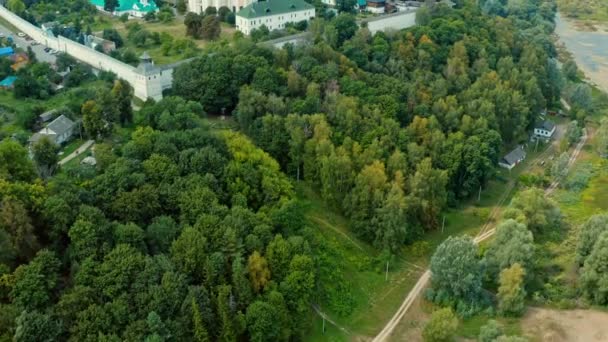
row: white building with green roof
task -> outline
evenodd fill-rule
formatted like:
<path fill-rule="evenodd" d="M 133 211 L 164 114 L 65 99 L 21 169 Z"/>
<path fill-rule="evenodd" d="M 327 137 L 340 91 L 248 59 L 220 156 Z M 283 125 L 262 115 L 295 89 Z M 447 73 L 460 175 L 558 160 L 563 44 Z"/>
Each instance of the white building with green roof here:
<path fill-rule="evenodd" d="M 120 15 L 127 14 L 131 16 L 140 18 L 144 17 L 147 13 L 152 12 L 158 11 L 158 7 L 154 0 L 119 0 L 119 5 L 117 6 L 112 14 L 120 16 Z M 104 7 L 105 5 L 105 0 L 89 0 L 92 4 L 96 6 L 99 11 L 105 11 Z"/>
<path fill-rule="evenodd" d="M 315 7 L 303 0 L 268 0 L 264 1 L 257 1 L 241 9 L 236 15 L 236 28 L 248 36 L 253 29 L 258 29 L 264 24 L 269 30 L 284 29 L 287 23 L 296 23 L 302 21 L 308 21 L 315 16 Z"/>

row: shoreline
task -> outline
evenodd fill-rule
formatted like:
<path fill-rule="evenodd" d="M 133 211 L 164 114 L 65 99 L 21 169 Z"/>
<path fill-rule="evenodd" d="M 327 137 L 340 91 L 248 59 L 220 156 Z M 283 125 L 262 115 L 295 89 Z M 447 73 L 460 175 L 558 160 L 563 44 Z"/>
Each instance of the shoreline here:
<path fill-rule="evenodd" d="M 604 92 L 608 93 L 608 27 L 603 25 L 602 29 L 594 31 L 581 30 L 579 25 L 576 21 L 561 15 L 558 11 L 556 18 L 556 24 L 555 33 L 558 39 L 558 44 L 564 47 L 573 57 L 579 68 L 585 75 L 586 80 L 591 84 L 596 86 Z"/>

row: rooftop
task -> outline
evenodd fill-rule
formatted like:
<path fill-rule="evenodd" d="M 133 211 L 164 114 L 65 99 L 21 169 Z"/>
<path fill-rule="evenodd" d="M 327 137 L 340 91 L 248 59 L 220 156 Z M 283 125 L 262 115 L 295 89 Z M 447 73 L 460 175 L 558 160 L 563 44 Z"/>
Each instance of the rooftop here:
<path fill-rule="evenodd" d="M 255 2 L 243 8 L 237 12 L 237 16 L 243 17 L 249 19 L 267 16 L 311 9 L 312 10 L 316 8 L 303 0 L 269 0 L 263 1 Z"/>
<path fill-rule="evenodd" d="M 119 4 L 114 11 L 120 12 L 125 11 L 134 10 L 142 12 L 147 12 L 156 11 L 158 8 L 154 0 L 119 0 Z M 105 3 L 105 0 L 89 0 L 92 4 L 98 7 L 104 7 Z"/>
<path fill-rule="evenodd" d="M 1 81 L 0 82 L 0 87 L 12 87 L 17 78 L 16 76 L 9 76 L 7 77 Z"/>
<path fill-rule="evenodd" d="M 14 51 L 12 47 L 0 47 L 0 57 L 7 56 L 13 55 Z"/>
<path fill-rule="evenodd" d="M 518 146 L 517 148 L 512 151 L 503 158 L 508 164 L 512 165 L 525 158 L 526 154 L 526 153 L 521 146 Z"/>
<path fill-rule="evenodd" d="M 536 123 L 535 128 L 545 130 L 550 132 L 551 131 L 555 128 L 555 124 L 553 122 L 546 120 L 544 120 L 544 121 Z"/>
<path fill-rule="evenodd" d="M 65 133 L 74 127 L 75 123 L 64 115 L 61 115 L 47 125 L 46 129 L 50 130 L 59 135 L 61 135 Z"/>

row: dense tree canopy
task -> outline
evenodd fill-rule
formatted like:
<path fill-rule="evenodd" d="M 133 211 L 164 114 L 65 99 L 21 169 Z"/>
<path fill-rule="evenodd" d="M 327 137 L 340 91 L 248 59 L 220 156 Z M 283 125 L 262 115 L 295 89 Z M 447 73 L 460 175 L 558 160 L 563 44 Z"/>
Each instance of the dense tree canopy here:
<path fill-rule="evenodd" d="M 365 240 L 393 251 L 403 244 L 438 226 L 443 209 L 482 190 L 494 173 L 503 145 L 524 141 L 539 112 L 550 104 L 559 102 L 560 74 L 553 59 L 555 51 L 549 39 L 553 13 L 543 13 L 537 3 L 523 9 L 515 5 L 500 11 L 503 16 L 483 15 L 477 6 L 462 4 L 463 9 L 450 9 L 441 5 L 433 6 L 421 25 L 391 35 L 380 32 L 373 34 L 366 28 L 358 29 L 353 16 L 344 12 L 328 22 L 319 18 L 311 26 L 315 44 L 272 50 L 239 39 L 232 48 L 217 46 L 212 53 L 179 68 L 175 74 L 175 94 L 200 103 L 209 114 L 233 113 L 240 127 L 260 147 L 271 155 L 289 176 L 310 182 L 332 206 L 346 213 L 353 222 L 353 230 Z M 194 15 L 188 14 L 193 27 L 201 23 Z M 537 42 L 523 37 L 536 36 Z"/>
<path fill-rule="evenodd" d="M 311 22 L 312 43 L 272 49 L 237 35 L 230 45 L 222 41 L 208 45 L 207 52 L 175 69 L 173 90 L 159 102 L 149 100 L 134 114 L 131 104 L 133 90 L 121 79 L 87 93 L 73 111 L 80 114 L 85 135 L 98 141 L 95 152 L 97 167 L 79 166 L 40 181 L 27 150 L 11 139 L 0 142 L 0 278 L 0 335 L 19 341 L 53 340 L 204 341 L 298 341 L 308 332 L 312 303 L 325 298 L 334 312 L 348 316 L 356 302 L 342 269 L 327 259 L 343 257 L 308 229 L 293 183 L 301 180 L 332 209 L 347 216 L 353 233 L 379 249 L 387 260 L 407 244 L 440 226 L 444 212 L 483 190 L 492 178 L 503 148 L 524 142 L 540 111 L 559 102 L 562 83 L 551 38 L 554 10 L 534 2 L 486 0 L 479 3 L 458 1 L 454 9 L 439 3 L 421 11 L 415 28 L 389 33 L 360 28 L 350 12 Z M 526 190 L 513 199 L 504 224 L 485 257 L 493 281 L 501 283 L 500 298 L 505 312 L 520 308 L 523 274 L 514 265 L 532 269 L 532 234 L 559 227 L 560 213 L 540 190 Z M 438 247 L 431 261 L 432 283 L 429 298 L 466 316 L 479 311 L 488 303 L 483 288 L 484 264 L 472 239 L 450 238 Z M 45 99 L 52 94 L 49 80 L 57 74 L 47 64 L 22 71 L 14 94 Z M 596 245 L 586 248 L 583 273 L 586 291 L 599 302 L 606 301 L 602 292 L 602 235 Z M 205 16 L 189 13 L 184 18 L 188 35 L 217 39 L 219 22 L 211 11 Z M 451 311 L 440 310 L 424 334 L 433 340 L 445 339 L 458 323 Z M 140 47 L 160 38 L 136 24 L 128 25 L 128 41 Z M 77 64 L 64 82 L 77 86 L 93 74 Z M 48 145 L 35 155 L 36 166 L 51 168 L 55 163 Z M 237 129 L 224 129 L 224 122 L 203 120 L 208 115 L 233 116 Z M 586 88 L 573 88 L 574 94 L 589 95 Z M 338 2 L 346 13 L 351 0 Z M 585 97 L 576 106 L 589 106 Z M 62 68 L 73 62 L 62 58 Z M 118 41 L 114 31 L 105 35 Z"/>

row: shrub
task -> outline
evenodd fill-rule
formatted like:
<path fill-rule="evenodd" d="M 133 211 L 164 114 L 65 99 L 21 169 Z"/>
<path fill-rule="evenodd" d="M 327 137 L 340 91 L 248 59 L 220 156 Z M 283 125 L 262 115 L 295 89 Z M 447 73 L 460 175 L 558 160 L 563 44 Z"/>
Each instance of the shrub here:
<path fill-rule="evenodd" d="M 458 320 L 457 318 L 450 308 L 443 308 L 433 313 L 430 320 L 424 328 L 422 334 L 424 341 L 431 342 L 451 341 L 455 335 L 458 325 Z"/>

